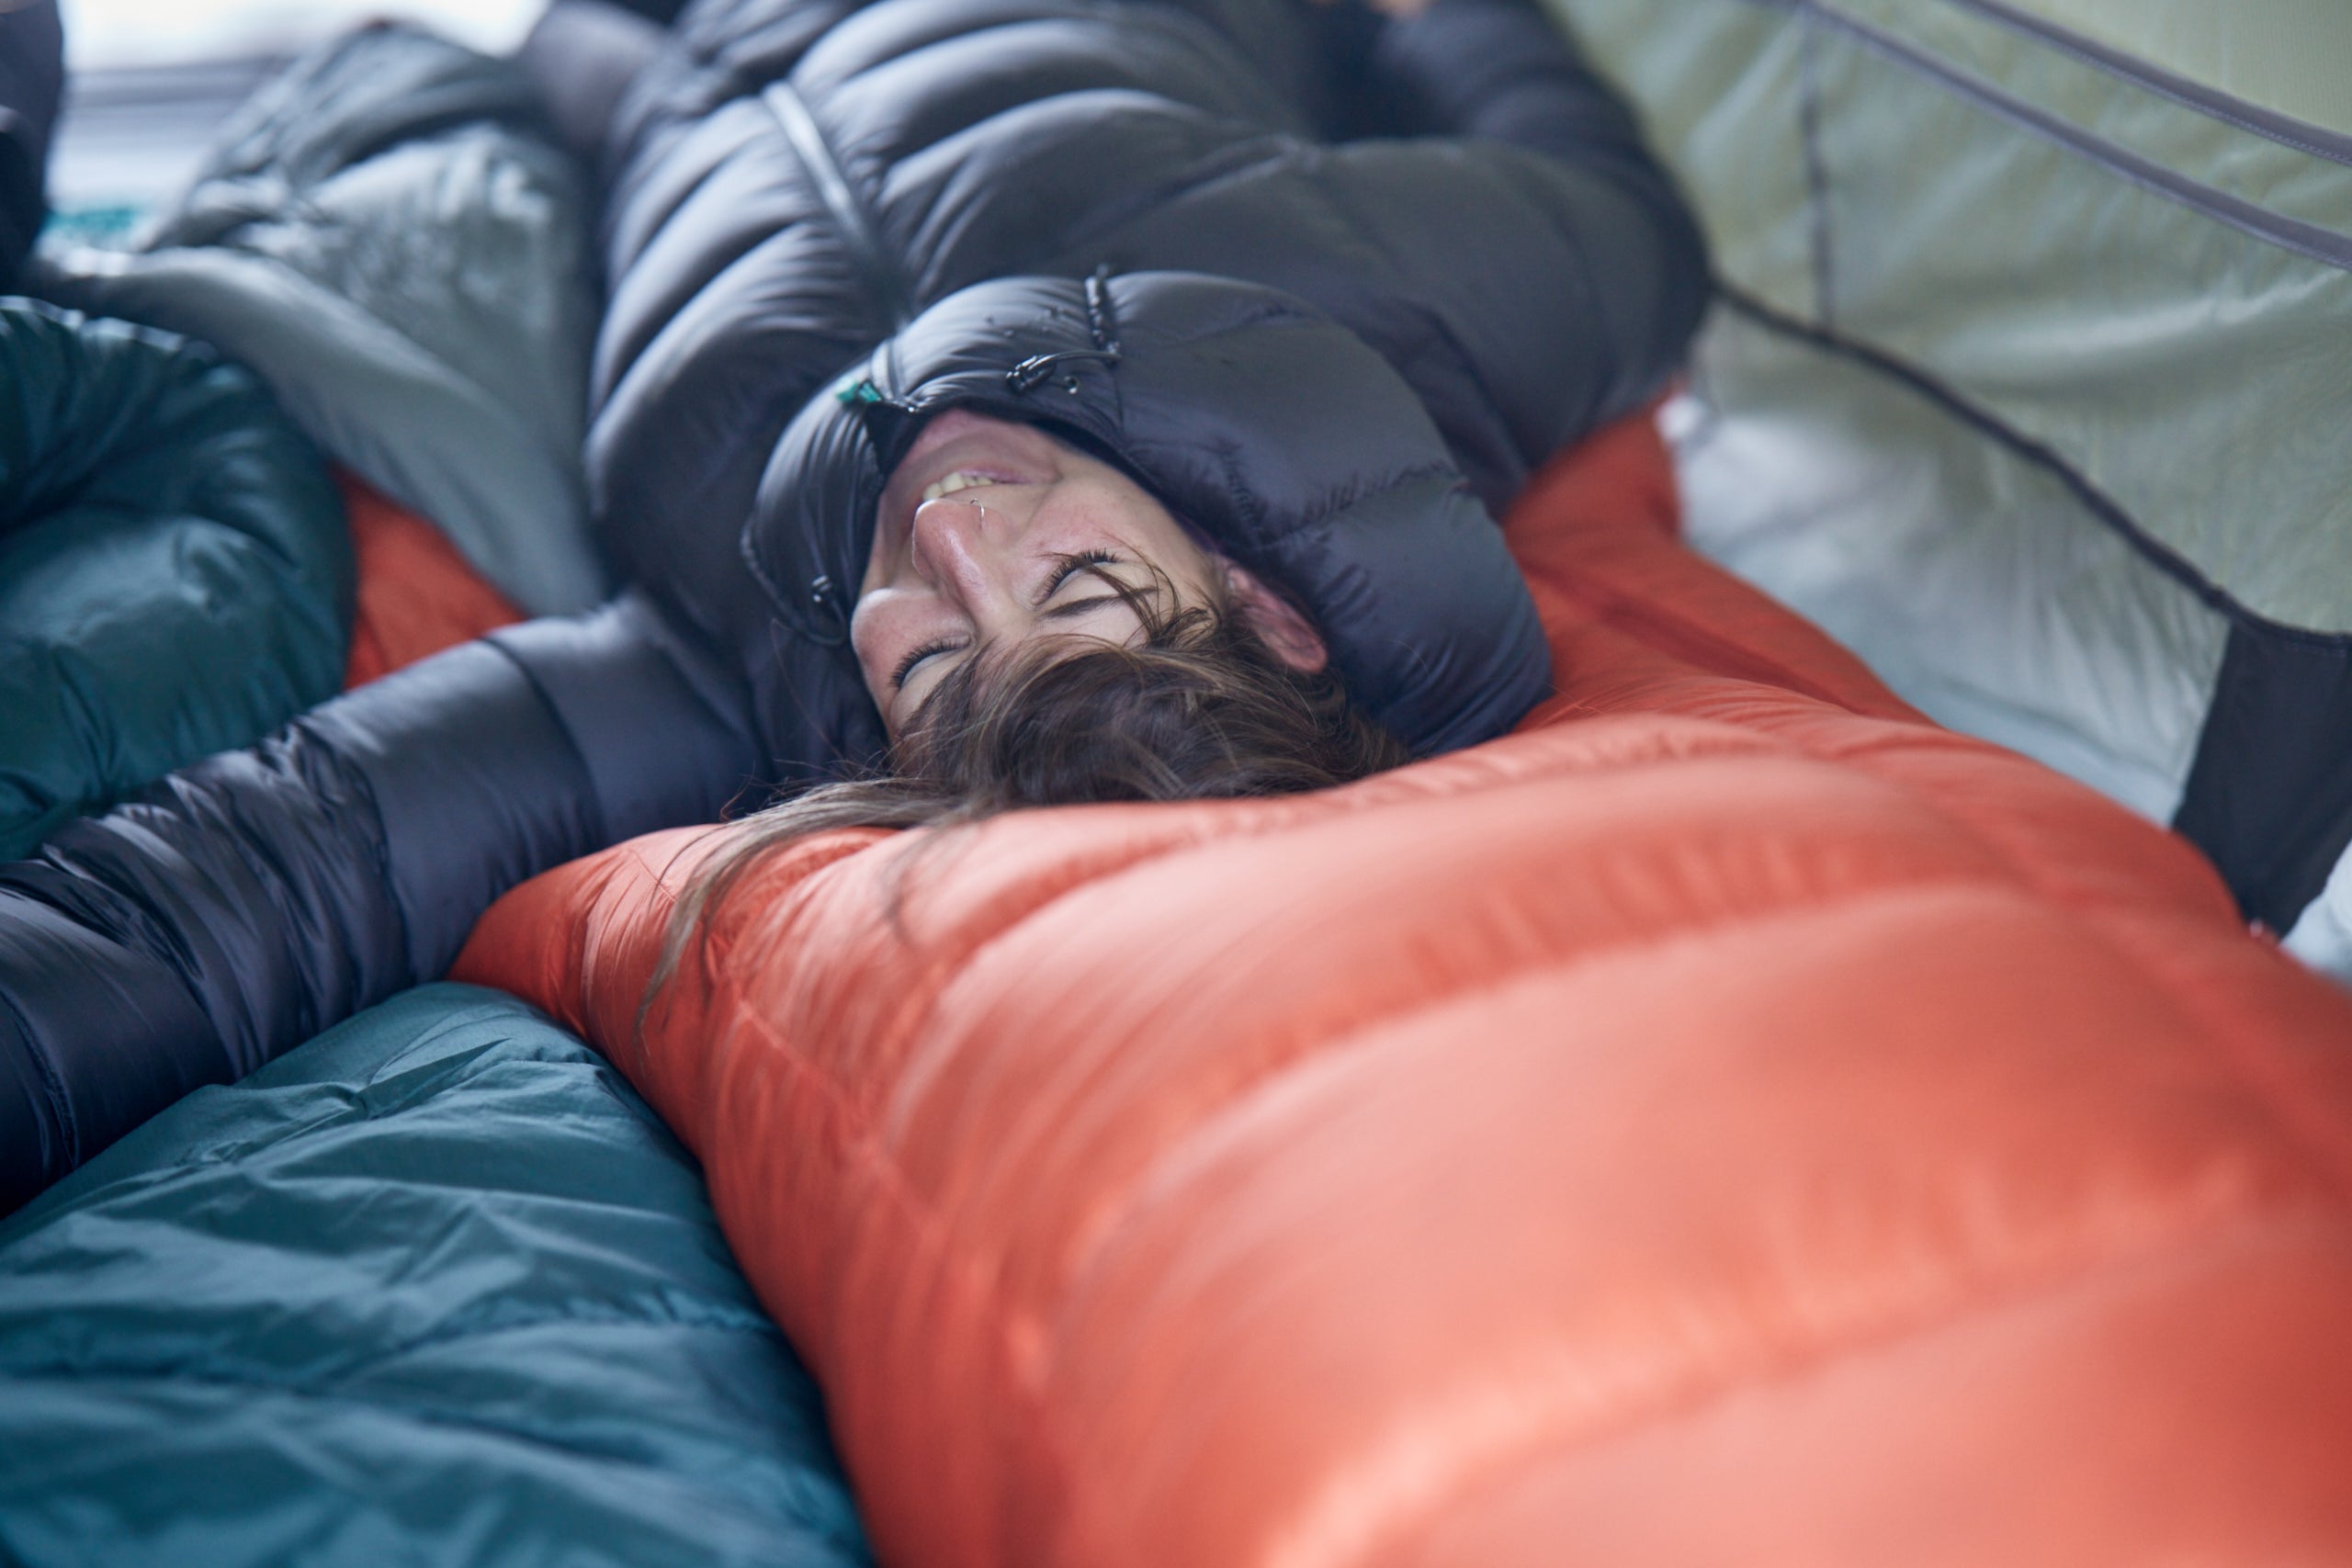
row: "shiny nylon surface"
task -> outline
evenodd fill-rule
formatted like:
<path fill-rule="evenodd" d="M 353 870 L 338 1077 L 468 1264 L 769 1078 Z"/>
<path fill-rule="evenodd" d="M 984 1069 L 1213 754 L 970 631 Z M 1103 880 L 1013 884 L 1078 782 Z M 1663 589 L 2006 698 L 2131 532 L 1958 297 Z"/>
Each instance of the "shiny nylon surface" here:
<path fill-rule="evenodd" d="M 1565 1542 L 1611 1563 L 1835 1564 L 2330 1560 L 2352 1550 L 2341 1462 L 2352 1438 L 2352 1002 L 2245 934 L 2211 871 L 2183 843 L 2027 761 L 1923 724 L 1834 643 L 1672 543 L 1673 490 L 1654 434 L 1630 423 L 1540 477 L 1508 529 L 1551 637 L 1560 695 L 1509 738 L 1317 796 L 1016 814 L 942 844 L 842 833 L 776 853 L 713 919 L 706 958 L 639 1033 L 637 1009 L 677 891 L 726 829 L 653 836 L 538 878 L 492 909 L 458 966 L 574 1011 L 702 1158 L 737 1255 L 819 1376 L 882 1557 L 911 1565 L 1556 1565 Z"/>
<path fill-rule="evenodd" d="M 260 1565 L 675 1564 L 851 1568 L 867 1560 L 811 1382 L 756 1305 L 718 1234 L 695 1168 L 611 1069 L 573 1039 L 512 998 L 442 985 L 417 989 L 347 1022 L 235 1086 L 205 1089 L 159 1116 L 0 1229 L 0 1556 L 27 1568 L 99 1562 L 117 1568 Z"/>
<path fill-rule="evenodd" d="M 1363 24 L 1352 46 L 1332 31 L 1336 9 L 1227 0 L 1102 5 L 1086 0 L 732 0 L 692 6 L 617 114 L 604 240 L 611 293 L 592 372 L 588 469 L 608 555 L 681 623 L 746 656 L 761 724 L 790 777 L 854 768 L 880 748 L 880 726 L 827 612 L 812 628 L 807 608 L 863 579 L 878 445 L 820 426 L 860 378 L 923 412 L 998 393 L 990 412 L 1080 428 L 1245 565 L 1274 536 L 1295 539 L 1273 580 L 1336 637 L 1362 639 L 1338 660 L 1375 716 L 1419 750 L 1496 732 L 1493 671 L 1520 691 L 1541 682 L 1541 647 L 1499 550 L 1452 547 L 1470 498 L 1497 513 L 1552 451 L 1652 395 L 1679 360 L 1707 287 L 1694 227 L 1620 106 L 1527 0 L 1461 0 L 1417 20 Z M 1212 353 L 1137 320 L 1121 360 L 1006 396 L 1005 372 L 1074 323 L 1044 279 L 1076 284 L 1106 269 L 1133 313 L 1170 290 L 1127 280 L 1190 273 L 1225 281 L 1244 318 L 1269 289 L 1301 300 L 1353 341 L 1285 333 L 1274 353 L 1234 332 L 1227 372 L 1204 373 Z M 1400 477 L 1363 446 L 1421 446 L 1424 420 L 1442 437 L 1446 473 Z M 1371 592 L 1385 563 L 1445 560 Z M 1444 591 L 1482 582 L 1467 615 Z"/>
<path fill-rule="evenodd" d="M 518 626 L 322 705 L 277 739 L 194 765 L 133 812 L 71 826 L 41 861 L 0 868 L 0 1208 L 18 1201 L 195 1084 L 237 1076 L 397 988 L 438 976 L 490 900 L 527 875 L 640 831 L 714 819 L 729 801 L 861 764 L 882 740 L 864 681 L 826 646 L 790 635 L 814 575 L 766 591 L 742 548 L 789 561 L 765 521 L 874 477 L 864 416 L 823 433 L 812 465 L 774 460 L 800 405 L 879 350 L 891 306 L 849 266 L 808 162 L 831 166 L 931 310 L 961 322 L 895 348 L 953 360 L 900 395 L 986 388 L 1048 425 L 1075 403 L 1132 472 L 1159 474 L 1188 521 L 1253 563 L 1263 556 L 1407 743 L 1433 749 L 1497 733 L 1543 694 L 1546 655 L 1525 589 L 1480 499 L 1504 503 L 1533 465 L 1598 419 L 1641 402 L 1679 362 L 1707 288 L 1695 225 L 1616 98 L 1566 48 L 1532 0 L 1464 0 L 1394 27 L 1365 12 L 1352 61 L 1310 48 L 1317 8 L 1223 0 L 1181 6 L 1021 0 L 991 9 L 952 0 L 746 0 L 698 6 L 644 77 L 608 216 L 613 290 L 591 446 L 628 591 L 607 611 Z M 1006 331 L 1055 340 L 1107 263 L 1123 355 L 1031 386 Z M 868 515 L 828 513 L 820 566 L 835 599 L 862 576 Z M 1350 100 L 1340 136 L 1371 121 L 1408 133 L 1331 145 L 1294 134 L 1323 96 Z M 370 96 L 383 84 L 338 55 L 321 68 L 359 74 L 345 107 L 391 133 L 404 106 Z M 823 147 L 796 145 L 759 92 L 787 76 Z M 1269 331 L 1155 332 L 1156 299 L 1187 319 Z M 469 119 L 507 89 L 478 79 L 445 99 Z M 313 151 L 334 168 L 358 149 L 339 130 Z M 1383 119 L 1374 111 L 1393 92 L 1427 102 Z M 257 152 L 311 137 L 264 125 Z"/>
<path fill-rule="evenodd" d="M 352 615 L 354 562 L 341 503 L 315 451 L 249 375 L 198 343 L 24 301 L 0 301 L 0 860 L 28 854 L 61 825 L 208 754 L 251 741 L 339 688 Z"/>

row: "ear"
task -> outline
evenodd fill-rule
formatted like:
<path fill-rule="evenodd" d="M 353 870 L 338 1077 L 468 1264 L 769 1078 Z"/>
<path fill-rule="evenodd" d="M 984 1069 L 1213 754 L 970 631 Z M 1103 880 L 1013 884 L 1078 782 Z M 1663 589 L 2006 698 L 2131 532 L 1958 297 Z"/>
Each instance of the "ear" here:
<path fill-rule="evenodd" d="M 1228 560 L 1223 563 L 1228 596 L 1234 607 L 1279 661 L 1300 673 L 1316 673 L 1329 663 L 1329 651 L 1320 635 L 1301 612 L 1245 569 Z"/>

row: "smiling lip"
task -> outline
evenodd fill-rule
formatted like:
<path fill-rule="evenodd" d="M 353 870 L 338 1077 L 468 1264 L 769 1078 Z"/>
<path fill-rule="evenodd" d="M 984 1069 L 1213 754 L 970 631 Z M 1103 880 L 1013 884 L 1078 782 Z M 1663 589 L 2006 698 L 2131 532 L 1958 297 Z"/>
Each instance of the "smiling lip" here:
<path fill-rule="evenodd" d="M 996 485 L 1049 484 L 1058 475 L 1050 440 L 1030 428 L 953 409 L 935 417 L 922 431 L 886 484 L 876 521 L 876 550 L 893 550 L 910 536 L 914 512 L 926 502 L 970 487 L 975 480 Z M 947 483 L 960 474 L 962 484 Z"/>

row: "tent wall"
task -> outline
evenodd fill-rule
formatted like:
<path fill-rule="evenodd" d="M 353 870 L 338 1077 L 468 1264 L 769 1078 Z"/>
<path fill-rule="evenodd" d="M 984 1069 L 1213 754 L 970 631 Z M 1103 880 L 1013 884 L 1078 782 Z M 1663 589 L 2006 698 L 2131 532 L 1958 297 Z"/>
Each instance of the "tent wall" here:
<path fill-rule="evenodd" d="M 2019 26 L 2049 25 L 2072 37 L 2061 42 L 2120 71 L 2212 91 L 2251 106 L 2342 133 L 2352 130 L 2352 9 L 2335 0 L 1987 0 L 1979 9 L 2011 16 Z"/>
<path fill-rule="evenodd" d="M 2352 138 L 2329 94 L 2352 95 L 2352 9 L 2283 0 L 2220 8 L 2073 0 L 1552 0 L 1557 12 L 1638 104 L 1708 220 L 1726 302 L 1702 345 L 1695 401 L 1679 431 L 1694 541 L 1849 640 L 1906 696 L 1947 722 L 2021 748 L 2182 829 L 2212 853 L 2249 913 L 2284 931 L 2305 914 L 2352 834 Z"/>

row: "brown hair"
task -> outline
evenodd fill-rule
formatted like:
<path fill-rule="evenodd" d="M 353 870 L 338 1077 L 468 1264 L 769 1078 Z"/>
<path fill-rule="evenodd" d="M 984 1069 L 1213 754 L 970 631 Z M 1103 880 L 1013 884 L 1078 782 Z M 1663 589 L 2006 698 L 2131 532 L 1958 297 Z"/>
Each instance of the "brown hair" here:
<path fill-rule="evenodd" d="M 1263 795 L 1327 788 L 1408 761 L 1406 748 L 1353 705 L 1334 671 L 1299 672 L 1279 660 L 1228 602 L 1182 607 L 1164 575 L 1150 592 L 1128 586 L 1100 568 L 1084 565 L 1138 615 L 1145 636 L 1134 646 L 1036 638 L 1000 658 L 967 660 L 939 683 L 889 751 L 888 771 L 819 787 L 742 819 L 729 843 L 698 872 L 673 915 L 645 1005 L 671 977 L 707 913 L 772 849 L 810 834 L 849 827 L 940 827 L 973 823 L 1009 810 L 1059 805 Z"/>

